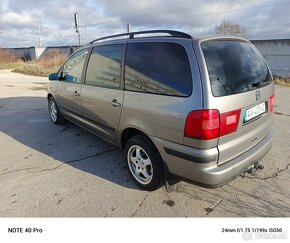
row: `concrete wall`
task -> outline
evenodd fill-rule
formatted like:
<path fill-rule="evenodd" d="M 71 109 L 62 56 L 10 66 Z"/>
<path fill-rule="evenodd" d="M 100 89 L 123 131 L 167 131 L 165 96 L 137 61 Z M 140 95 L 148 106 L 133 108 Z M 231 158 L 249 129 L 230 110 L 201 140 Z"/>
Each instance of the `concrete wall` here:
<path fill-rule="evenodd" d="M 274 76 L 275 75 L 276 75 L 289 78 L 290 76 L 290 39 L 284 39 L 280 40 L 256 40 L 250 41 L 254 44 L 264 57 L 270 68 Z"/>
<path fill-rule="evenodd" d="M 76 46 L 58 46 L 60 47 L 54 46 L 56 47 L 45 47 L 41 48 L 37 47 L 33 47 L 15 48 L 2 48 L 8 50 L 14 55 L 19 58 L 21 58 L 26 61 L 33 60 L 35 60 L 39 58 L 43 58 L 49 53 L 52 51 L 57 51 L 66 56 L 69 56 L 80 47 Z"/>
<path fill-rule="evenodd" d="M 39 58 L 43 58 L 49 53 L 53 51 L 56 51 L 61 53 L 62 54 L 66 56 L 69 56 L 79 48 L 78 46 L 56 46 L 54 47 L 46 47 L 44 51 L 39 57 Z"/>
<path fill-rule="evenodd" d="M 8 48 L 9 51 L 14 55 L 19 58 L 21 58 L 27 61 L 30 60 L 34 60 L 40 57 L 40 56 L 43 52 L 46 49 L 44 48 L 32 47 L 28 47 L 26 48 Z"/>

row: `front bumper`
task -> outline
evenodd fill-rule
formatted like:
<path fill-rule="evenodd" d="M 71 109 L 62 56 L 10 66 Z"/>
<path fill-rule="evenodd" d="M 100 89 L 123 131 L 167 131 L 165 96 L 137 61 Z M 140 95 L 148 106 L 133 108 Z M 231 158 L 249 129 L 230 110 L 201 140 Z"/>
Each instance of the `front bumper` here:
<path fill-rule="evenodd" d="M 250 166 L 262 159 L 262 158 L 270 149 L 272 145 L 273 139 L 272 133 L 270 131 L 260 142 L 246 152 L 231 160 L 220 165 L 217 164 L 218 152 L 217 148 L 207 149 L 209 150 L 191 148 L 186 146 L 181 145 L 157 138 L 152 138 L 169 170 L 169 172 L 177 176 L 208 187 L 218 187 L 227 183 L 243 173 L 243 172 L 247 171 Z M 186 152 L 191 151 L 190 154 Z"/>

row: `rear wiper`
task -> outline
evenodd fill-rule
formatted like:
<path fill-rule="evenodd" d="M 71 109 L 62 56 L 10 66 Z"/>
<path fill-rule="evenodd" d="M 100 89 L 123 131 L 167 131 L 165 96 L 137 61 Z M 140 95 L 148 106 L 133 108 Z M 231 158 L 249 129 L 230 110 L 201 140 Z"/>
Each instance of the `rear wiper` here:
<path fill-rule="evenodd" d="M 266 81 L 264 82 L 260 82 L 252 83 L 251 86 L 254 87 L 259 87 L 264 86 L 271 83 L 270 81 Z"/>
<path fill-rule="evenodd" d="M 224 89 L 227 95 L 229 95 L 231 93 L 231 89 L 228 88 L 226 84 L 223 84 L 220 80 L 218 76 L 217 80 L 222 86 Z"/>
<path fill-rule="evenodd" d="M 254 87 L 260 87 L 261 86 L 261 82 L 255 82 L 257 83 L 252 83 L 251 86 Z"/>

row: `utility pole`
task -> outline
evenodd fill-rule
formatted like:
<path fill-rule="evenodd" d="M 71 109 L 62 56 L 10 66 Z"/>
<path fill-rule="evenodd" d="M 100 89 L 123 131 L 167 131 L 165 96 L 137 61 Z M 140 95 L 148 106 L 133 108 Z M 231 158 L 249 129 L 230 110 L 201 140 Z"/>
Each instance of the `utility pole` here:
<path fill-rule="evenodd" d="M 76 32 L 78 35 L 78 41 L 80 47 L 80 35 L 79 26 L 79 22 L 78 13 L 74 13 L 75 27 Z"/>
<path fill-rule="evenodd" d="M 85 33 L 86 39 L 86 43 L 88 43 L 88 36 L 87 23 L 87 19 L 85 19 Z"/>
<path fill-rule="evenodd" d="M 41 46 L 42 48 L 42 44 L 41 31 L 40 23 L 39 14 L 37 14 L 37 18 L 38 32 L 38 40 L 39 44 L 38 42 L 40 48 Z"/>
<path fill-rule="evenodd" d="M 131 30 L 131 26 L 129 21 L 127 24 L 127 33 L 130 33 Z"/>

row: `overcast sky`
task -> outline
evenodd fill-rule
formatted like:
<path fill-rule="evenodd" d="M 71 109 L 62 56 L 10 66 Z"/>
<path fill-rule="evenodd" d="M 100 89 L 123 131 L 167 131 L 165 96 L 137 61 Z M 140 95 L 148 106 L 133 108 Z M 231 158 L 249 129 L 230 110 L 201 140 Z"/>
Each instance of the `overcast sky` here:
<path fill-rule="evenodd" d="M 102 36 L 125 32 L 127 22 L 131 23 L 132 31 L 152 29 L 173 29 L 187 32 L 194 36 L 212 34 L 214 27 L 219 24 L 225 19 L 241 25 L 246 28 L 249 39 L 267 39 L 290 38 L 290 0 L 179 0 L 137 0 L 133 1 L 127 0 L 58 0 L 0 0 L 0 45 L 6 47 L 22 47 L 38 45 L 38 37 L 37 16 L 39 14 L 42 40 L 44 46 L 67 45 L 77 44 L 77 35 L 74 29 L 74 13 L 78 12 L 81 26 L 87 23 L 88 41 Z M 85 28 L 81 27 L 81 43 L 86 44 Z"/>

